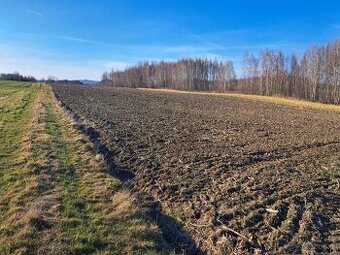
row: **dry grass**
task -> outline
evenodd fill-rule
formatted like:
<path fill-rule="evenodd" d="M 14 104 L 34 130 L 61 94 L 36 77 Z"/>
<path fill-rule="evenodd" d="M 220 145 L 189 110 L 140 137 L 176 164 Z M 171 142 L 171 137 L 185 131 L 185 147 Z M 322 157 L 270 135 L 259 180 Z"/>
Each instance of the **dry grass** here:
<path fill-rule="evenodd" d="M 291 98 L 275 96 L 270 96 L 252 95 L 248 94 L 228 93 L 205 92 L 191 91 L 185 91 L 166 89 L 161 89 L 139 88 L 142 90 L 157 91 L 161 92 L 174 93 L 187 94 L 206 95 L 217 96 L 237 98 L 256 101 L 281 105 L 290 106 L 301 108 L 320 110 L 336 112 L 340 112 L 340 106 L 338 105 L 327 104 L 302 100 Z"/>
<path fill-rule="evenodd" d="M 136 204 L 134 199 L 128 192 L 123 190 L 121 182 L 105 172 L 106 168 L 101 155 L 97 153 L 87 138 L 76 129 L 73 120 L 66 116 L 53 97 L 51 89 L 46 85 L 35 85 L 31 87 L 21 87 L 17 85 L 15 93 L 10 93 L 11 88 L 7 88 L 10 95 L 6 100 L 11 100 L 4 111 L 0 113 L 5 131 L 0 137 L 4 148 L 12 145 L 13 149 L 4 150 L 4 154 L 0 159 L 0 168 L 5 170 L 0 183 L 0 254 L 165 254 L 169 252 L 157 226 L 148 221 Z M 1 166 L 10 166 L 10 170 Z"/>

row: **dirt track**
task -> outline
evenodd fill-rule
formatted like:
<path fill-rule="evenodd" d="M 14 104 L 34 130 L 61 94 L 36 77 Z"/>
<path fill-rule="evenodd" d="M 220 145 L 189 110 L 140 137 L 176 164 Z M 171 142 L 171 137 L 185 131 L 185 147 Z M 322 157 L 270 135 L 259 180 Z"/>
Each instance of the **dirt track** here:
<path fill-rule="evenodd" d="M 261 252 L 298 254 L 329 253 L 340 254 L 340 194 L 339 187 L 340 143 L 340 115 L 335 113 L 282 106 L 233 98 L 202 95 L 191 95 L 127 89 L 91 88 L 72 86 L 55 86 L 54 90 L 56 95 L 69 109 L 89 122 L 100 134 L 102 143 L 110 149 L 117 167 L 133 173 L 134 177 L 129 182 L 129 187 L 135 191 L 151 194 L 155 200 L 159 200 L 165 213 L 177 219 L 192 236 L 198 246 L 208 254 L 252 253 Z"/>

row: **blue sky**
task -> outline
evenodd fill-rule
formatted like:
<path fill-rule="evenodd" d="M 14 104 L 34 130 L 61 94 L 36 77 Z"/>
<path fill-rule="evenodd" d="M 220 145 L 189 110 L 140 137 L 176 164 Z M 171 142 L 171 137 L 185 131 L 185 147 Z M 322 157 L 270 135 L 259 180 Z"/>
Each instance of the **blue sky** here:
<path fill-rule="evenodd" d="M 82 78 L 99 79 L 103 71 L 113 68 L 120 69 L 144 59 L 151 60 L 172 60 L 184 57 L 210 57 L 234 61 L 237 72 L 240 73 L 242 58 L 245 51 L 256 53 L 266 48 L 301 54 L 308 45 L 322 44 L 340 37 L 340 1 L 316 0 L 257 1 L 243 0 L 234 1 L 154 0 L 100 0 L 0 0 L 0 72 L 18 71 L 25 74 L 32 74 L 39 78 L 54 75 L 59 78 L 78 79 Z"/>

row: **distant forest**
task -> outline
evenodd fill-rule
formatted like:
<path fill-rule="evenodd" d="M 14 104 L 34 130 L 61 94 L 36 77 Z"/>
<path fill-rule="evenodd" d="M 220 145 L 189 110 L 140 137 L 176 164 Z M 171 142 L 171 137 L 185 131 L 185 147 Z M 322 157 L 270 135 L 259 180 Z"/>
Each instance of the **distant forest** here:
<path fill-rule="evenodd" d="M 37 81 L 35 77 L 29 75 L 27 76 L 21 75 L 20 73 L 16 72 L 12 73 L 0 73 L 0 80 L 4 80 L 19 81 L 31 82 L 35 82 Z"/>
<path fill-rule="evenodd" d="M 247 53 L 243 57 L 242 77 L 237 79 L 232 61 L 221 61 L 204 58 L 188 58 L 177 61 L 141 62 L 122 71 L 113 71 L 103 73 L 101 84 L 105 86 L 132 87 L 163 88 L 185 90 L 199 90 L 223 92 L 237 92 L 270 96 L 277 95 L 328 103 L 340 104 L 340 39 L 323 46 L 310 46 L 300 58 L 296 54 L 286 55 L 282 51 L 264 50 L 257 56 Z"/>

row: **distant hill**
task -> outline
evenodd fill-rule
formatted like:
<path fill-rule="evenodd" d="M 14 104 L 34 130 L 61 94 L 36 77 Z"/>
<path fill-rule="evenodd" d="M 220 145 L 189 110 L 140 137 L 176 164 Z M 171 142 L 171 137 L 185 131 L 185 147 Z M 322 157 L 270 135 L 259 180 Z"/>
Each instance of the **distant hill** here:
<path fill-rule="evenodd" d="M 86 85 L 95 85 L 99 82 L 98 81 L 83 79 L 85 80 L 80 80 L 81 84 Z"/>

